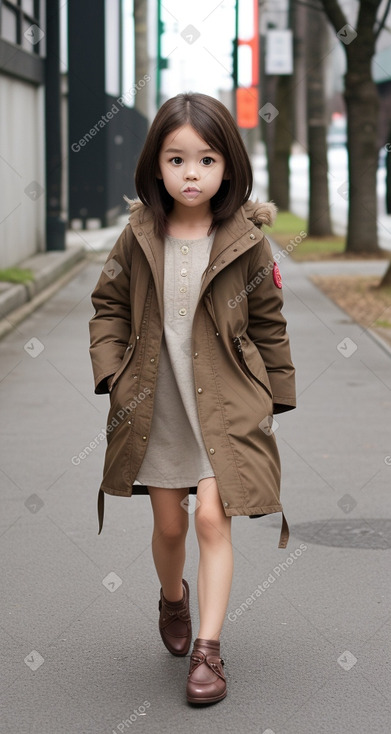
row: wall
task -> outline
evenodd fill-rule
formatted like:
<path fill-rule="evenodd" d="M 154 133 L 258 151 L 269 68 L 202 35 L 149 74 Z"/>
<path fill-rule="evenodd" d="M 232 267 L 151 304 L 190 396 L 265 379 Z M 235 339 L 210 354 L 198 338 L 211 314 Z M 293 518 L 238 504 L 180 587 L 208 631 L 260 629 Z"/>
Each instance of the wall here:
<path fill-rule="evenodd" d="M 0 74 L 0 175 L 1 185 L 0 208 L 0 268 L 9 267 L 37 252 L 45 250 L 45 196 L 44 143 L 44 95 L 43 88 Z"/>

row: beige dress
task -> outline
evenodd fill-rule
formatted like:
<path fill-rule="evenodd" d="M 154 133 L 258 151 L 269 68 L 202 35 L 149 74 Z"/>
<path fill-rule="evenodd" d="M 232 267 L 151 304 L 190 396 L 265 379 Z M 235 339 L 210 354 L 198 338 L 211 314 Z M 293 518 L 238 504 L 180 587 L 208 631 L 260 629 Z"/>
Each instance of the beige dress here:
<path fill-rule="evenodd" d="M 213 234 L 198 240 L 186 240 L 167 236 L 164 243 L 164 327 L 158 371 L 153 415 L 150 434 L 145 456 L 134 486 L 134 492 L 137 493 L 137 484 L 166 488 L 176 488 L 189 487 L 194 491 L 200 479 L 215 476 L 203 441 L 198 417 L 192 361 L 191 338 L 193 317 L 198 300 L 202 275 L 207 266 L 214 237 Z"/>

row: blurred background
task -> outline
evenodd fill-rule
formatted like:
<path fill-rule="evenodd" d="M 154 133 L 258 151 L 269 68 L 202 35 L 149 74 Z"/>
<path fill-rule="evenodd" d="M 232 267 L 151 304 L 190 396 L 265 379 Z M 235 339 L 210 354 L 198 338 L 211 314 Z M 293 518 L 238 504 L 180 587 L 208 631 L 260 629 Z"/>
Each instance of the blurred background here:
<path fill-rule="evenodd" d="M 391 211 L 391 18 L 389 1 L 369 3 L 345 0 L 338 3 L 318 0 L 225 0 L 216 3 L 203 0 L 191 4 L 177 0 L 91 0 L 62 2 L 58 0 L 1 0 L 0 5 L 0 165 L 2 188 L 0 207 L 1 269 L 8 269 L 37 252 L 65 249 L 68 231 L 112 226 L 125 211 L 122 195 L 135 196 L 133 174 L 146 131 L 161 103 L 183 90 L 203 92 L 219 98 L 234 114 L 254 164 L 257 196 L 274 199 L 281 211 L 291 211 L 308 220 L 308 233 L 315 236 L 346 235 L 345 249 L 358 252 L 379 252 L 378 225 L 382 248 L 389 248 L 388 216 Z"/>

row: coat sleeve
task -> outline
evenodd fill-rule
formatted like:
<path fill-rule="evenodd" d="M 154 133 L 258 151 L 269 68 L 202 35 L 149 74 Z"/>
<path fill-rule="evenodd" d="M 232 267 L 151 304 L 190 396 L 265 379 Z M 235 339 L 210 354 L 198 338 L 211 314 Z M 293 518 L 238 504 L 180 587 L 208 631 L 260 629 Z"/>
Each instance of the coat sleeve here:
<path fill-rule="evenodd" d="M 264 237 L 260 243 L 254 247 L 249 282 L 257 285 L 248 293 L 248 335 L 257 347 L 264 361 L 273 393 L 273 412 L 278 413 L 296 408 L 295 369 L 292 363 L 289 339 L 286 329 L 286 321 L 281 311 L 283 304 L 282 289 L 276 285 L 273 276 L 273 269 L 274 263 L 271 248 L 268 240 Z"/>
<path fill-rule="evenodd" d="M 96 312 L 89 322 L 90 340 L 90 354 L 93 370 L 96 394 L 101 394 L 109 392 L 107 378 L 115 373 L 120 365 L 129 342 L 131 329 L 130 294 L 131 226 L 127 225 L 110 252 L 107 258 L 98 281 L 91 295 L 91 300 Z"/>

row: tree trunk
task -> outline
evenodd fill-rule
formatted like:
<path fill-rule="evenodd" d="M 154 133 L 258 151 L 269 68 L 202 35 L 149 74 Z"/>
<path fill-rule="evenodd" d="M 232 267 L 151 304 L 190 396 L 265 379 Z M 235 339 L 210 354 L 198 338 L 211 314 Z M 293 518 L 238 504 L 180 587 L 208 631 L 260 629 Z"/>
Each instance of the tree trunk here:
<path fill-rule="evenodd" d="M 383 287 L 391 287 L 391 263 L 390 263 L 381 281 L 380 282 L 378 287 L 382 288 Z"/>
<path fill-rule="evenodd" d="M 386 197 L 385 201 L 386 205 L 386 210 L 387 214 L 391 214 L 391 151 L 387 148 L 385 160 L 386 176 Z M 391 137 L 387 144 L 390 146 Z"/>
<path fill-rule="evenodd" d="M 275 151 L 269 166 L 269 199 L 275 202 L 280 211 L 289 211 L 290 201 L 289 176 L 290 173 L 289 166 L 290 151 Z"/>
<path fill-rule="evenodd" d="M 376 142 L 378 107 L 378 97 L 376 87 L 373 81 L 369 78 L 364 82 L 362 75 L 356 73 L 354 61 L 351 61 L 346 75 L 345 98 L 347 109 L 348 129 L 349 205 L 348 230 L 346 246 L 346 251 L 359 253 L 366 252 L 378 252 L 377 217 L 377 180 L 378 154 Z M 368 59 L 368 74 L 370 74 L 370 59 Z"/>
<path fill-rule="evenodd" d="M 382 0 L 361 0 L 356 28 L 354 35 L 337 0 L 321 0 L 326 13 L 345 49 L 347 60 L 347 72 L 345 78 L 345 99 L 347 111 L 348 131 L 349 212 L 346 250 L 355 253 L 378 253 L 377 220 L 377 201 L 376 176 L 378 161 L 377 145 L 378 111 L 379 106 L 377 89 L 371 74 L 371 60 L 375 50 L 376 37 L 374 28 L 378 8 Z"/>
<path fill-rule="evenodd" d="M 135 37 L 134 41 L 135 53 L 135 84 L 146 77 L 149 70 L 148 62 L 147 39 L 147 0 L 134 0 L 134 29 Z M 135 97 L 135 108 L 143 115 L 148 118 L 148 84 L 137 90 Z"/>
<path fill-rule="evenodd" d="M 319 9 L 307 7 L 307 125 L 309 168 L 309 201 L 308 234 L 314 236 L 326 236 L 332 234 L 330 215 L 328 180 L 328 167 L 326 133 L 326 109 L 324 83 L 324 62 L 328 52 L 327 29 L 325 18 L 319 5 Z"/>
<path fill-rule="evenodd" d="M 269 123 L 266 119 L 260 117 L 261 133 L 261 137 L 265 144 L 266 158 L 266 162 L 268 177 L 268 191 L 267 195 L 270 199 L 270 172 L 272 167 L 274 155 L 274 145 L 275 127 L 273 121 Z M 264 74 L 263 83 L 261 86 L 261 106 L 268 102 L 275 104 L 277 78 L 274 76 Z"/>
<path fill-rule="evenodd" d="M 289 75 L 282 75 L 277 78 L 276 99 L 274 104 L 279 113 L 270 124 L 274 126 L 272 143 L 269 147 L 268 165 L 269 171 L 269 198 L 274 201 L 280 210 L 284 211 L 288 211 L 290 202 L 289 187 L 289 162 L 291 150 L 292 138 L 292 110 L 291 97 L 292 77 Z"/>

